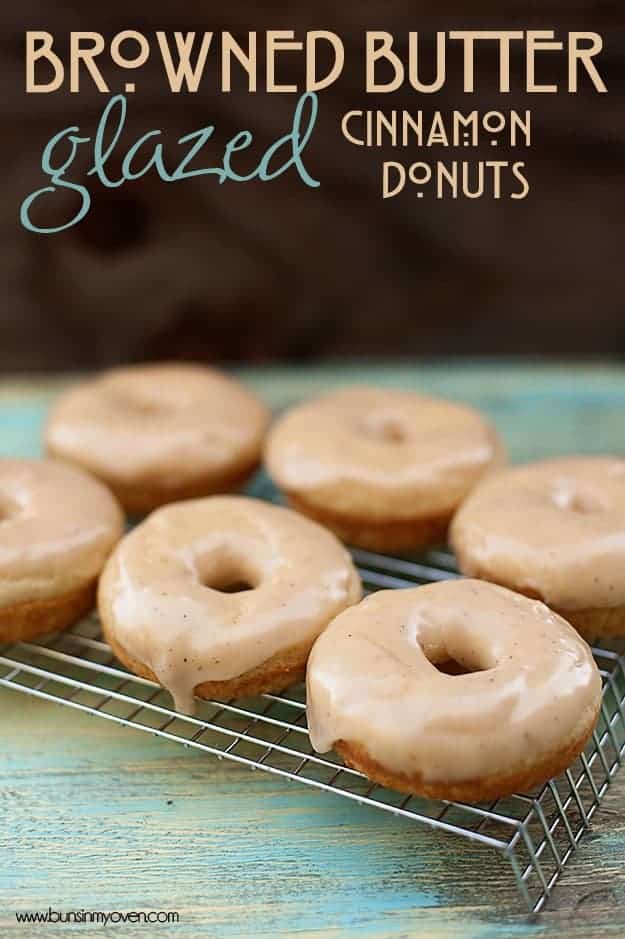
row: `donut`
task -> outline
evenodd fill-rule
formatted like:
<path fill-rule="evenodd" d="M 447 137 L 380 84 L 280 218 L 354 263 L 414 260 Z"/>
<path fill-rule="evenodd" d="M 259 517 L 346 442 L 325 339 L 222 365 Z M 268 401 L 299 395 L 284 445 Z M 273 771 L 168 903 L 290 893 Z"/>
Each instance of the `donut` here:
<path fill-rule="evenodd" d="M 47 452 L 83 467 L 108 485 L 129 514 L 143 514 L 167 502 L 236 490 L 244 484 L 257 467 L 269 416 L 266 407 L 238 382 L 215 370 L 198 365 L 166 363 L 114 369 L 74 387 L 60 397 L 48 420 L 45 435 Z"/>
<path fill-rule="evenodd" d="M 98 602 L 104 635 L 119 660 L 134 673 L 162 684 L 171 694 L 178 711 L 192 713 L 194 694 L 202 698 L 227 699 L 280 690 L 305 676 L 305 664 L 313 641 L 335 615 L 361 597 L 361 581 L 346 550 L 331 533 L 288 509 L 243 496 L 215 496 L 166 506 L 154 512 L 120 542 L 107 564 L 100 582 Z"/>
<path fill-rule="evenodd" d="M 497 583 L 544 602 L 578 629 L 587 638 L 625 635 L 625 459 L 610 457 L 568 457 L 537 462 L 507 469 L 480 484 L 458 511 L 451 528 L 451 540 L 461 570 L 468 575 Z"/>
<path fill-rule="evenodd" d="M 601 679 L 589 647 L 573 628 L 543 604 L 480 580 L 458 579 L 407 589 L 378 592 L 337 616 L 313 646 L 307 669 L 307 709 L 311 742 L 317 752 L 335 749 L 345 762 L 375 782 L 406 793 L 447 800 L 482 801 L 526 791 L 565 770 L 580 753 L 593 730 L 601 704 Z"/>
<path fill-rule="evenodd" d="M 29 639 L 70 626 L 91 609 L 94 602 L 97 578 L 111 550 L 123 533 L 123 514 L 111 493 L 100 483 L 79 469 L 57 461 L 1 458 L 0 463 L 0 643 Z"/>
<path fill-rule="evenodd" d="M 266 440 L 265 463 L 269 474 L 294 508 L 327 526 L 344 541 L 358 547 L 385 552 L 416 550 L 443 541 L 454 510 L 485 472 L 503 461 L 504 450 L 496 433 L 484 417 L 470 407 L 404 391 L 367 387 L 348 387 L 297 406 L 276 421 Z"/>

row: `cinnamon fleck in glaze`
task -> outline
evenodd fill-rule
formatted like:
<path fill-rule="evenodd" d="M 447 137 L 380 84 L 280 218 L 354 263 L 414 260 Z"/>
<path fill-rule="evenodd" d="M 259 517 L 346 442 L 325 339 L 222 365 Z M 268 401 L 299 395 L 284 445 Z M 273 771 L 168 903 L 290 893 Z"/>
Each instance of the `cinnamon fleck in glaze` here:
<path fill-rule="evenodd" d="M 192 711 L 194 688 L 204 682 L 228 680 L 242 675 L 279 653 L 300 645 L 310 645 L 335 615 L 361 597 L 360 579 L 347 552 L 332 534 L 290 510 L 245 497 L 218 496 L 175 504 L 159 509 L 123 539 L 107 565 L 100 583 L 99 604 L 102 620 L 117 643 L 138 662 L 146 664 L 172 694 L 178 711 Z"/>
<path fill-rule="evenodd" d="M 307 706 L 312 745 L 323 753 L 339 741 L 365 750 L 369 759 L 395 775 L 453 783 L 524 772 L 527 764 L 539 763 L 590 731 L 600 705 L 601 681 L 590 650 L 575 630 L 541 603 L 481 581 L 462 579 L 402 590 L 377 592 L 337 617 L 314 644 L 307 668 Z M 436 668 L 451 658 L 469 673 L 450 675 Z"/>
<path fill-rule="evenodd" d="M 625 460 L 611 457 L 570 457 L 543 461 L 507 469 L 480 484 L 456 514 L 451 527 L 451 541 L 463 572 L 502 584 L 540 598 L 549 605 L 561 611 L 618 607 L 625 604 Z"/>

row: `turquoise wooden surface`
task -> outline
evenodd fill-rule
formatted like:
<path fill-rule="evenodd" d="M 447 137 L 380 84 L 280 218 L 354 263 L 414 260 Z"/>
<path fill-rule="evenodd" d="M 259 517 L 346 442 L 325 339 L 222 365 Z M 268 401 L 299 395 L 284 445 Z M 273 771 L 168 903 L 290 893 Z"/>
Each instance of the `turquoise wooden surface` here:
<path fill-rule="evenodd" d="M 523 916 L 508 869 L 494 854 L 332 796 L 206 757 L 172 744 L 6 690 L 0 690 L 3 745 L 0 754 L 0 936 L 36 935 L 34 928 L 15 924 L 15 910 L 62 909 L 119 910 L 158 909 L 179 911 L 177 927 L 111 926 L 107 932 L 86 926 L 44 927 L 44 935 L 154 935 L 229 937 L 322 936 L 423 937 L 554 936 L 623 936 L 625 928 L 625 773 L 613 787 L 582 847 L 569 866 L 547 911 L 534 923 Z M 572 451 L 625 453 L 625 368 L 606 367 L 445 364 L 424 366 L 248 371 L 244 375 L 275 408 L 338 382 L 368 380 L 440 393 L 474 402 L 494 417 L 515 460 Z M 44 412 L 62 382 L 11 381 L 0 385 L 0 455 L 37 455 Z"/>

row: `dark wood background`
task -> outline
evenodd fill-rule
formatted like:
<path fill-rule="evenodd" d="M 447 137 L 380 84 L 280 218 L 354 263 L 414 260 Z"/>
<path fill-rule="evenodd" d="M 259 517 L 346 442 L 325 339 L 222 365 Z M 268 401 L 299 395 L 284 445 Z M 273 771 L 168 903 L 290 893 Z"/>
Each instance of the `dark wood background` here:
<path fill-rule="evenodd" d="M 1 370 L 80 368 L 160 357 L 185 357 L 221 361 L 307 360 L 340 356 L 490 355 L 495 354 L 622 356 L 625 352 L 625 318 L 623 314 L 625 9 L 615 2 L 529 2 L 481 3 L 470 17 L 461 3 L 371 2 L 357 5 L 287 3 L 260 16 L 253 2 L 169 4 L 112 0 L 103 13 L 75 0 L 64 3 L 26 1 L 3 5 L 1 50 L 5 89 L 0 102 L 3 166 L 0 205 L 0 276 L 5 289 L 0 315 L 0 366 Z M 309 191 L 294 174 L 270 184 L 218 185 L 210 177 L 167 186 L 153 177 L 114 191 L 94 185 L 91 215 L 76 228 L 56 236 L 31 235 L 19 226 L 18 207 L 25 194 L 44 184 L 38 164 L 43 146 L 53 133 L 71 123 L 92 130 L 106 99 L 87 87 L 79 94 L 25 95 L 24 90 L 24 30 L 50 29 L 60 39 L 71 29 L 98 29 L 112 34 L 121 29 L 222 29 L 325 28 L 339 31 L 347 48 L 347 64 L 340 82 L 321 96 L 319 121 L 305 159 L 323 186 Z M 354 149 L 340 139 L 339 118 L 349 108 L 374 106 L 417 109 L 533 108 L 533 144 L 526 158 L 532 189 L 523 202 L 419 200 L 408 194 L 385 202 L 379 198 L 381 152 Z M 600 65 L 610 93 L 598 96 L 586 82 L 578 95 L 526 95 L 518 90 L 523 63 L 515 58 L 516 91 L 504 97 L 496 94 L 497 61 L 491 56 L 480 57 L 477 94 L 465 96 L 453 81 L 433 99 L 407 91 L 376 99 L 362 95 L 362 34 L 366 28 L 386 28 L 403 37 L 410 28 L 426 33 L 453 28 L 524 28 L 597 29 L 606 39 Z M 170 95 L 155 60 L 137 75 L 137 93 L 129 96 L 128 144 L 147 129 L 162 128 L 171 139 L 210 122 L 217 126 L 213 156 L 218 161 L 225 140 L 240 128 L 253 128 L 265 146 L 288 128 L 294 97 L 215 93 L 213 82 L 197 95 Z M 556 58 L 544 77 L 565 78 L 564 59 Z M 470 153 L 473 160 L 493 158 L 486 149 Z M 430 155 L 430 159 L 453 159 L 453 150 Z"/>

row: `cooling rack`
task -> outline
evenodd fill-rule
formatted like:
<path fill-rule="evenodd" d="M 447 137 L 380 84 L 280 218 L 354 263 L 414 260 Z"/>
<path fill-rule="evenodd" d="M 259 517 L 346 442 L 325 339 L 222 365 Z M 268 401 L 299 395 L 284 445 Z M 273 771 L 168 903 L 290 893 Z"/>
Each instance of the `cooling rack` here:
<path fill-rule="evenodd" d="M 315 755 L 307 734 L 304 685 L 295 685 L 283 693 L 227 702 L 200 702 L 193 718 L 174 712 L 168 693 L 154 683 L 130 674 L 117 662 L 101 636 L 100 625 L 94 613 L 68 631 L 34 642 L 18 642 L 0 650 L 0 685 L 107 719 L 230 760 L 334 793 L 447 834 L 459 836 L 486 850 L 497 851 L 509 864 L 526 909 L 537 913 L 545 904 L 620 765 L 625 749 L 625 644 L 592 649 L 603 679 L 603 699 L 598 725 L 586 750 L 566 772 L 537 790 L 481 804 L 427 800 L 379 787 L 354 770 L 344 766 L 336 755 Z M 382 588 L 403 588 L 457 576 L 452 556 L 443 551 L 431 552 L 417 561 L 354 550 L 354 557 L 368 592 Z"/>

